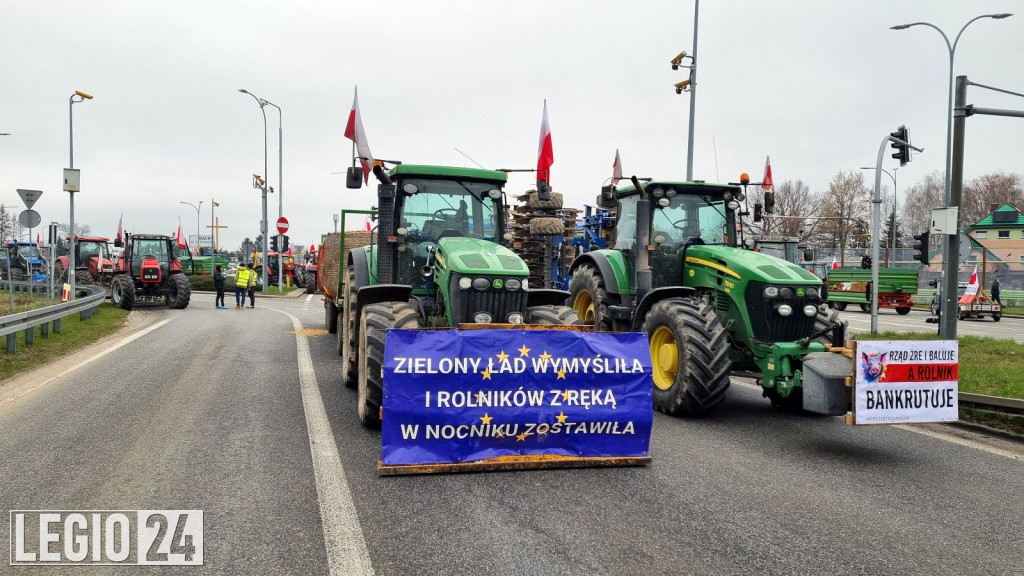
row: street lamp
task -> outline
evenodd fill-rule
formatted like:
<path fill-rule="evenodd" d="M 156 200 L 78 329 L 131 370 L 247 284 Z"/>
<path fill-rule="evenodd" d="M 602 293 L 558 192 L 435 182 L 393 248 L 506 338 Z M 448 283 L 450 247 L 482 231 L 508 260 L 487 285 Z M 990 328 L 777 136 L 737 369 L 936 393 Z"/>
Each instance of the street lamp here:
<path fill-rule="evenodd" d="M 261 100 L 264 104 L 275 107 L 279 113 L 279 185 L 277 191 L 279 199 L 279 220 L 283 215 L 283 131 L 282 126 L 283 118 L 281 108 L 275 104 L 266 100 Z M 283 270 L 283 263 L 284 243 L 283 234 L 278 233 L 278 243 L 280 251 L 278 262 L 279 267 L 278 280 L 279 293 L 283 291 L 283 281 L 284 277 Z"/>
<path fill-rule="evenodd" d="M 267 210 L 267 181 L 254 174 L 254 179 L 253 183 L 254 187 L 260 188 L 262 192 L 262 209 L 261 232 L 263 240 L 262 259 L 262 279 L 263 293 L 266 293 L 268 289 L 267 272 L 267 247 L 268 243 Z M 239 92 L 250 95 L 256 100 L 260 107 L 264 122 L 264 175 L 268 175 L 267 144 L 267 130 L 266 115 L 264 107 L 269 103 L 244 89 L 239 89 Z"/>
<path fill-rule="evenodd" d="M 180 201 L 179 203 L 191 206 L 196 210 L 197 214 L 197 240 L 196 247 L 201 247 L 201 244 L 199 236 L 201 235 L 200 218 L 200 208 L 202 204 L 202 201 L 199 201 L 199 207 L 193 204 L 188 202 Z M 212 274 L 212 268 L 211 271 Z"/>
<path fill-rule="evenodd" d="M 215 262 L 216 255 L 218 246 L 217 247 L 219 236 L 219 228 L 217 228 L 215 224 L 214 211 L 220 204 L 211 197 L 211 243 L 212 247 L 211 251 L 212 259 Z"/>
<path fill-rule="evenodd" d="M 75 300 L 75 235 L 74 212 L 74 191 L 69 189 L 70 201 L 70 210 L 69 225 L 70 231 L 68 276 L 70 288 L 70 299 Z M 73 104 L 94 98 L 88 94 L 77 90 L 69 97 L 69 170 L 73 170 Z"/>
<path fill-rule="evenodd" d="M 898 167 L 893 169 L 893 173 L 888 172 L 887 170 L 883 169 L 881 171 L 886 174 L 892 179 L 894 186 L 894 207 L 892 215 L 892 220 L 891 231 L 892 237 L 891 252 L 893 261 L 895 261 L 896 239 L 896 222 L 897 200 L 898 191 L 896 182 L 895 173 Z M 861 170 L 872 170 L 877 169 L 874 167 L 860 167 Z"/>
<path fill-rule="evenodd" d="M 944 206 L 949 206 L 951 194 L 951 168 L 952 126 L 954 79 L 954 56 L 957 44 L 964 30 L 972 23 L 982 18 L 1003 19 L 1013 15 L 1009 13 L 979 15 L 967 22 L 960 30 L 952 44 L 951 45 L 947 35 L 939 27 L 927 22 L 915 22 L 890 27 L 894 30 L 903 30 L 915 26 L 926 26 L 934 29 L 941 34 L 947 45 L 949 56 L 949 72 L 948 103 L 946 110 L 947 122 L 947 140 L 945 173 Z"/>

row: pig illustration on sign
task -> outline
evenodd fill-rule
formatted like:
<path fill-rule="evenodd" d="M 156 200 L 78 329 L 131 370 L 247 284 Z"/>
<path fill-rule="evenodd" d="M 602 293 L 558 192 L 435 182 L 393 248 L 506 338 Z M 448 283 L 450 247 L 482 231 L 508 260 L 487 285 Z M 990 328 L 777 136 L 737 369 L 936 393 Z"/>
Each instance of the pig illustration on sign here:
<path fill-rule="evenodd" d="M 885 372 L 886 364 L 886 359 L 887 353 L 876 353 L 871 354 L 863 353 L 861 361 L 864 378 L 867 383 L 877 383 Z"/>

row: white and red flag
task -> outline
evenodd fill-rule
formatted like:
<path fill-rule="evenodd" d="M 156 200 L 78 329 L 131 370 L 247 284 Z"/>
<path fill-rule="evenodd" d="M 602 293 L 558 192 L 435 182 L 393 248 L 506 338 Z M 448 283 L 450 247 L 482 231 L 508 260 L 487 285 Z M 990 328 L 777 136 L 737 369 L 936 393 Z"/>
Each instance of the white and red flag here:
<path fill-rule="evenodd" d="M 180 223 L 177 231 L 176 240 L 178 248 L 185 248 L 186 244 L 182 232 Z"/>
<path fill-rule="evenodd" d="M 836 256 L 834 256 L 833 259 L 832 266 L 831 264 L 831 269 L 838 269 L 839 267 L 839 265 Z"/>
<path fill-rule="evenodd" d="M 353 141 L 356 151 L 356 157 L 360 160 L 363 170 L 364 182 L 368 183 L 369 175 L 372 169 L 373 161 L 373 156 L 369 148 L 360 113 L 358 103 L 358 90 L 356 86 L 354 99 L 345 130 L 344 136 Z"/>
<path fill-rule="evenodd" d="M 622 166 L 619 151 L 617 148 L 613 165 L 613 169 L 612 184 L 614 185 L 618 183 L 622 178 Z"/>
<path fill-rule="evenodd" d="M 977 265 L 974 269 L 969 279 L 969 281 L 964 293 L 958 301 L 959 304 L 968 305 L 972 303 L 977 296 L 979 288 Z"/>
<path fill-rule="evenodd" d="M 538 151 L 537 172 L 538 188 L 541 181 L 550 184 L 550 168 L 554 161 L 552 139 L 549 125 L 547 108 L 545 99 L 544 104 Z"/>
<path fill-rule="evenodd" d="M 766 164 L 763 178 L 762 179 L 761 188 L 766 191 L 772 189 L 773 187 L 772 173 L 770 163 L 770 157 L 766 155 Z"/>
<path fill-rule="evenodd" d="M 971 285 L 978 285 L 978 272 L 977 267 L 976 265 L 971 276 L 970 277 L 968 284 Z"/>
<path fill-rule="evenodd" d="M 36 241 L 37 247 L 41 249 L 42 247 L 41 234 L 39 233 L 37 233 L 37 237 Z"/>
<path fill-rule="evenodd" d="M 123 212 L 119 218 L 119 222 L 116 235 L 116 239 L 119 240 L 123 240 L 123 225 L 122 227 L 123 219 Z"/>

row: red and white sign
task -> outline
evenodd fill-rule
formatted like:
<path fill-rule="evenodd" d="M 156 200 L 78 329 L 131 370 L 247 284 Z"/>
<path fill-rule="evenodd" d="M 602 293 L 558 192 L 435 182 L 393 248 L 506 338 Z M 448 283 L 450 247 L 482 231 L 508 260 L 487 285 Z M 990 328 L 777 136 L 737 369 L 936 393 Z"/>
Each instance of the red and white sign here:
<path fill-rule="evenodd" d="M 287 219 L 283 216 L 278 219 L 276 223 L 279 234 L 285 234 L 289 228 L 289 224 Z"/>
<path fill-rule="evenodd" d="M 958 420 L 958 342 L 954 340 L 939 341 L 862 341 L 857 343 L 855 398 L 855 424 L 879 424 L 945 422 Z"/>

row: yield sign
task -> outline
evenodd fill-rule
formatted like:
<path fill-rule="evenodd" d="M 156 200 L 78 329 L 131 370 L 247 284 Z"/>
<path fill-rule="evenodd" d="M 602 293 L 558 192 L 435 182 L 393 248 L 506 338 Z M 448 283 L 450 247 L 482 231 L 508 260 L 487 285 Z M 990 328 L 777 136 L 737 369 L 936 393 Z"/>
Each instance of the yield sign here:
<path fill-rule="evenodd" d="M 277 221 L 277 229 L 280 234 L 284 234 L 288 231 L 289 227 L 288 220 L 282 216 Z"/>
<path fill-rule="evenodd" d="M 38 190 L 17 189 L 18 194 L 22 199 L 27 209 L 31 210 L 34 205 L 43 192 Z"/>

